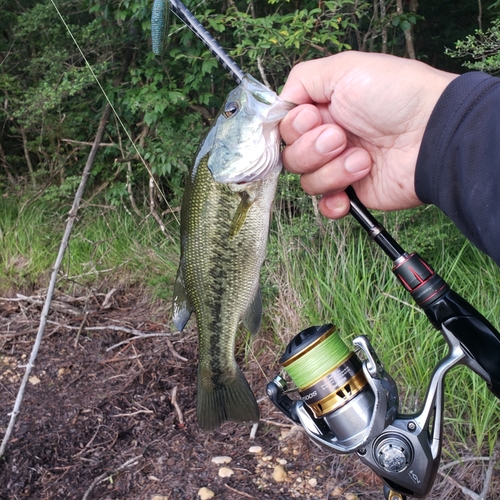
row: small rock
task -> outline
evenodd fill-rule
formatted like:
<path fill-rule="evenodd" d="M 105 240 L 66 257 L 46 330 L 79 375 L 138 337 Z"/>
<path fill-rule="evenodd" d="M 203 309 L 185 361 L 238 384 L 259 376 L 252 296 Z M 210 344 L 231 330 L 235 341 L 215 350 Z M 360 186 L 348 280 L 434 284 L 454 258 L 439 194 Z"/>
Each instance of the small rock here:
<path fill-rule="evenodd" d="M 285 465 L 287 464 L 287 460 L 285 459 L 279 458 L 278 460 L 277 458 L 277 463 L 281 465 Z"/>
<path fill-rule="evenodd" d="M 30 384 L 35 385 L 39 384 L 41 382 L 39 378 L 36 376 L 32 376 L 28 378 Z"/>
<path fill-rule="evenodd" d="M 317 486 L 317 480 L 316 478 L 312 478 L 308 480 L 308 485 L 314 488 Z"/>
<path fill-rule="evenodd" d="M 348 500 L 356 500 L 358 499 L 357 495 L 356 495 L 352 493 L 346 493 L 345 495 L 345 499 Z"/>
<path fill-rule="evenodd" d="M 197 494 L 200 498 L 200 500 L 207 500 L 212 499 L 215 495 L 215 493 L 213 491 L 206 487 L 201 487 Z"/>
<path fill-rule="evenodd" d="M 276 465 L 274 468 L 272 475 L 273 479 L 277 482 L 283 482 L 288 481 L 288 476 L 284 468 L 280 465 Z"/>
<path fill-rule="evenodd" d="M 58 378 L 61 378 L 71 373 L 71 370 L 68 368 L 63 368 L 65 367 L 58 369 L 58 375 L 57 373 Z"/>
<path fill-rule="evenodd" d="M 218 456 L 212 458 L 211 461 L 212 462 L 218 465 L 227 464 L 231 462 L 232 460 L 232 458 L 228 456 Z"/>
<path fill-rule="evenodd" d="M 268 462 L 272 461 L 273 457 L 271 456 L 263 456 L 262 459 L 263 462 Z"/>
<path fill-rule="evenodd" d="M 258 446 L 251 446 L 248 451 L 253 454 L 258 454 L 262 453 L 262 447 Z"/>
<path fill-rule="evenodd" d="M 331 493 L 331 496 L 334 497 L 340 497 L 343 493 L 343 489 L 338 486 L 336 486 Z"/>
<path fill-rule="evenodd" d="M 168 500 L 168 498 L 167 496 L 159 495 L 153 495 L 151 498 L 151 500 Z"/>
<path fill-rule="evenodd" d="M 231 468 L 227 467 L 221 467 L 218 473 L 219 477 L 226 478 L 231 477 L 234 473 L 234 472 Z"/>

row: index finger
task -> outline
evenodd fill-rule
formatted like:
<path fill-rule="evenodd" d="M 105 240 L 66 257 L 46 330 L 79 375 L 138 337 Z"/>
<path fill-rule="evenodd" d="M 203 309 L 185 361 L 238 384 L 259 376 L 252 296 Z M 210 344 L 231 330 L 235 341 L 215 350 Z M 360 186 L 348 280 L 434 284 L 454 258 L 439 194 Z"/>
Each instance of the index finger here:
<path fill-rule="evenodd" d="M 330 72 L 325 69 L 333 63 L 331 59 L 336 56 L 331 56 L 326 58 L 312 60 L 300 63 L 293 67 L 283 88 L 280 97 L 287 101 L 297 104 L 320 103 L 326 103 L 330 102 L 333 91 Z"/>

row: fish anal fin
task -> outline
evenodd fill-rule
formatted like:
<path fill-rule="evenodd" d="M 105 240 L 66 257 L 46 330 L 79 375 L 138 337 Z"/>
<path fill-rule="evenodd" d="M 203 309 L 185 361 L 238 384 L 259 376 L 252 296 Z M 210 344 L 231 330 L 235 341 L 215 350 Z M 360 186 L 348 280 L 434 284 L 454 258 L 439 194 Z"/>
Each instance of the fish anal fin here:
<path fill-rule="evenodd" d="M 172 312 L 173 310 L 172 320 L 176 328 L 181 332 L 192 314 L 192 308 L 185 289 L 182 268 L 180 264 L 177 274 L 176 280 L 174 286 L 172 305 Z"/>
<path fill-rule="evenodd" d="M 234 375 L 225 377 L 216 384 L 207 383 L 198 371 L 197 398 L 197 419 L 199 427 L 204 430 L 211 431 L 216 429 L 222 425 L 225 421 L 232 421 L 249 425 L 257 423 L 260 417 L 257 403 L 254 395 L 249 385 L 240 369 L 237 366 Z"/>
<path fill-rule="evenodd" d="M 257 335 L 260 329 L 262 316 L 262 297 L 260 287 L 258 286 L 255 293 L 244 314 L 242 320 L 244 325 L 253 336 Z"/>

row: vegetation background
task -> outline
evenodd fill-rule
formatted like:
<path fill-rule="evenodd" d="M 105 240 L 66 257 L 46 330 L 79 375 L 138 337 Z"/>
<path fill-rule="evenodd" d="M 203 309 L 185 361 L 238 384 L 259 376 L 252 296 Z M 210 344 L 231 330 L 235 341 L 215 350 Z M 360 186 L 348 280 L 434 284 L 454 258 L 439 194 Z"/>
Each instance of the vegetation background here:
<path fill-rule="evenodd" d="M 0 23 L 0 297 L 10 297 L 45 289 L 70 207 L 108 97 L 114 108 L 90 176 L 83 204 L 57 284 L 62 292 L 75 295 L 86 289 L 106 291 L 118 287 L 132 287 L 153 300 L 169 302 L 178 256 L 178 213 L 185 175 L 202 137 L 233 82 L 194 35 L 172 16 L 167 45 L 160 57 L 151 52 L 151 1 L 56 0 L 3 0 Z M 312 324 L 334 321 L 346 341 L 359 334 L 368 334 L 393 377 L 401 383 L 404 410 L 415 411 L 423 399 L 430 372 L 444 352 L 444 341 L 396 285 L 386 258 L 350 219 L 337 222 L 323 220 L 317 213 L 315 201 L 302 192 L 296 175 L 283 174 L 278 190 L 273 228 L 262 283 L 265 301 L 265 331 L 275 344 L 276 359 L 291 335 Z M 443 70 L 459 72 L 477 69 L 494 73 L 500 69 L 500 2 L 426 0 L 260 0 L 184 1 L 188 7 L 245 70 L 279 91 L 292 67 L 299 62 L 351 49 L 387 53 L 421 60 Z M 450 284 L 498 326 L 500 313 L 500 273 L 496 265 L 467 242 L 445 216 L 431 206 L 402 213 L 376 214 L 407 250 L 420 252 Z M 446 434 L 479 454 L 493 452 L 500 428 L 497 404 L 481 380 L 463 368 L 448 379 Z M 445 453 L 454 454 L 452 445 Z"/>

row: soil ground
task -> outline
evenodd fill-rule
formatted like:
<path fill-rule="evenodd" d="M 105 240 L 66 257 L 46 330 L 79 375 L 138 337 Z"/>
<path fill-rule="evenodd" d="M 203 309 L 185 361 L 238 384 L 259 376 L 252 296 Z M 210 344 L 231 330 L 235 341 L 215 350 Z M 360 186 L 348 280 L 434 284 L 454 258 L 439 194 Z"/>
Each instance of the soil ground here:
<path fill-rule="evenodd" d="M 253 441 L 247 427 L 229 423 L 213 433 L 200 432 L 195 415 L 195 391 L 197 344 L 194 322 L 182 335 L 169 330 L 168 310 L 146 302 L 139 292 L 123 291 L 106 298 L 103 293 L 83 298 L 58 296 L 55 303 L 5 458 L 0 464 L 0 499 L 68 500 L 73 499 L 182 500 L 197 499 L 200 488 L 205 487 L 214 492 L 216 499 L 362 499 L 383 500 L 381 481 L 354 456 L 335 455 L 311 443 L 300 429 L 292 425 L 264 396 L 266 378 L 276 374 L 274 346 L 263 339 L 254 341 L 252 352 L 259 353 L 259 361 L 242 347 L 238 359 L 259 401 L 262 421 Z M 43 297 L 31 297 L 20 300 L 0 299 L 0 389 L 1 399 L 0 434 L 4 434 L 37 330 Z M 475 492 L 482 489 L 487 461 L 468 461 L 446 472 Z M 471 499 L 448 479 L 438 476 L 430 499 Z M 487 498 L 500 499 L 500 472 L 496 466 Z M 231 462 L 225 465 L 213 463 L 212 458 L 230 456 Z M 234 473 L 229 477 L 219 477 L 221 467 L 229 467 Z M 249 452 L 251 446 L 261 446 L 261 453 Z M 145 335 L 160 333 L 169 335 L 138 337 L 139 333 Z"/>

